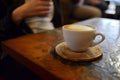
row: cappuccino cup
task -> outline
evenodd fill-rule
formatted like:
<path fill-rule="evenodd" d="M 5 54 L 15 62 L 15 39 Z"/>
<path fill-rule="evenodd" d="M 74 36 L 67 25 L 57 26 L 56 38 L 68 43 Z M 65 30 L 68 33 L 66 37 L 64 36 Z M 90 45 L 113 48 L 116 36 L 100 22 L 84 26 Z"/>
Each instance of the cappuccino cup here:
<path fill-rule="evenodd" d="M 67 45 L 67 47 L 73 51 L 77 51 L 78 52 L 82 51 L 86 51 L 88 48 L 99 44 L 103 41 L 104 41 L 105 37 L 103 33 L 97 32 L 96 32 L 95 28 L 93 28 L 87 25 L 75 24 L 67 24 L 69 25 L 65 25 L 62 27 L 63 35 L 64 39 Z M 94 41 L 97 36 L 101 36 L 100 40 L 99 40 L 95 42 Z"/>

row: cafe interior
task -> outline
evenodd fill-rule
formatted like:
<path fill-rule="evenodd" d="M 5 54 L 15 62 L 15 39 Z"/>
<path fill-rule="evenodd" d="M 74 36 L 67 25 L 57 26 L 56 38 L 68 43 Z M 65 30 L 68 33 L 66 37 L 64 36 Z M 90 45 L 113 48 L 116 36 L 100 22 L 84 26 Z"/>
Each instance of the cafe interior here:
<path fill-rule="evenodd" d="M 41 29 L 36 28 L 36 24 L 34 28 L 31 21 L 37 21 L 38 19 L 33 18 L 30 22 L 30 18 L 26 19 L 26 23 L 32 28 L 34 33 L 32 34 L 28 34 L 20 36 L 19 36 L 1 41 L 2 51 L 0 54 L 0 80 L 120 80 L 120 0 L 60 0 L 60 7 L 57 7 L 62 16 L 62 23 L 64 23 L 57 28 L 51 27 L 51 23 L 49 24 L 44 28 L 44 24 L 38 24 L 37 26 L 43 25 Z M 78 44 L 85 45 L 81 43 L 85 43 L 89 44 L 88 42 L 92 35 L 91 34 L 92 32 L 87 34 L 87 32 L 86 31 L 87 38 L 84 39 L 83 37 L 84 32 L 79 34 L 79 28 L 75 28 L 77 29 L 75 34 L 71 32 L 67 34 L 67 30 L 62 27 L 65 25 L 71 25 L 74 24 L 78 26 L 80 25 L 94 28 L 93 32 L 94 31 L 98 32 L 102 32 L 94 35 L 95 39 L 94 41 L 98 41 L 99 42 L 94 45 L 90 44 L 85 51 L 75 51 L 68 48 L 66 42 L 70 42 L 70 46 L 74 43 L 72 38 L 77 35 L 82 36 L 83 42 L 77 43 Z M 53 11 L 55 10 L 56 4 L 53 3 Z M 55 12 L 51 15 L 55 16 Z M 69 31 L 73 31 L 74 33 L 74 30 L 68 30 Z M 56 23 L 57 26 L 60 23 Z M 68 37 L 65 39 L 66 35 Z M 1 17 L 0 21 L 2 21 Z M 25 2 L 30 1 L 28 0 Z M 41 21 L 43 18 L 42 16 Z M 58 20 L 59 18 L 55 19 Z M 73 48 L 74 46 L 70 47 Z M 59 15 L 56 16 L 59 17 Z M 48 1 L 50 0 L 45 0 Z M 100 39 L 101 41 L 98 40 Z"/>

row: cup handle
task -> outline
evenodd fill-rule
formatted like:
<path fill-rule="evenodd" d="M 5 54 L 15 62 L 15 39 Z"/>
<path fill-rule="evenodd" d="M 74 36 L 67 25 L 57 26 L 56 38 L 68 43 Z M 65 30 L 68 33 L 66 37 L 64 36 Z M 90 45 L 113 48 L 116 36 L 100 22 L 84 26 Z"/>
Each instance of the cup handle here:
<path fill-rule="evenodd" d="M 97 42 L 93 42 L 92 45 L 93 46 L 97 45 L 102 42 L 105 38 L 104 34 L 99 32 L 97 32 L 96 34 L 95 32 L 95 37 L 99 35 L 100 37 L 101 35 L 101 39 Z"/>

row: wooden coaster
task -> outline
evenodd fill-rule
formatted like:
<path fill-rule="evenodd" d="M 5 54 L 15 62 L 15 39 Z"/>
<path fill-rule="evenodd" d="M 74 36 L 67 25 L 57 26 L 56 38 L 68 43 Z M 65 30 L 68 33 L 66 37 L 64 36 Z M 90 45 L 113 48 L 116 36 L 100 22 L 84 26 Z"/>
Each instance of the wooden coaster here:
<path fill-rule="evenodd" d="M 77 61 L 91 61 L 101 57 L 102 55 L 102 51 L 101 47 L 97 45 L 97 46 L 87 48 L 89 49 L 83 52 L 75 52 L 71 50 L 68 48 L 67 49 L 66 42 L 61 42 L 63 43 L 59 43 L 55 48 L 56 54 L 57 54 L 63 58 L 68 60 Z"/>

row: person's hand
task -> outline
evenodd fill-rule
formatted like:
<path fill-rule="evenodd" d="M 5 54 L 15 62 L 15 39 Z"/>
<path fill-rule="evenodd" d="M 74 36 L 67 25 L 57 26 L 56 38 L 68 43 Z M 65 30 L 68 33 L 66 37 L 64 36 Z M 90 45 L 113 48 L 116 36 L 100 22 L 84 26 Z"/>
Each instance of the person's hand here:
<path fill-rule="evenodd" d="M 44 16 L 48 14 L 50 5 L 50 0 L 31 0 L 27 2 L 22 5 L 14 10 L 12 14 L 12 17 L 15 22 L 18 23 L 23 19 L 27 17 L 38 16 Z"/>

